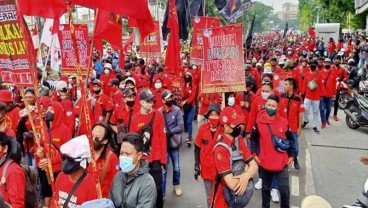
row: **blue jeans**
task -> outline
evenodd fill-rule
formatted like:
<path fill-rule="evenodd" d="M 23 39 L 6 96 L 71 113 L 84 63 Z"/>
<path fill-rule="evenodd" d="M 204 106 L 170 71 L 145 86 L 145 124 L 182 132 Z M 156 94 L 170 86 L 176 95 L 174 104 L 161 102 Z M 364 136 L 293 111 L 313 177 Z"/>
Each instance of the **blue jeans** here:
<path fill-rule="evenodd" d="M 320 102 L 320 107 L 319 105 L 320 111 L 320 115 L 322 124 L 327 121 L 331 112 L 333 99 L 332 97 L 321 97 Z"/>
<path fill-rule="evenodd" d="M 163 173 L 163 177 L 162 184 L 163 195 L 167 194 L 166 193 L 166 189 L 167 173 L 168 166 L 170 162 L 170 158 L 173 164 L 173 185 L 180 185 L 180 172 L 179 155 L 180 149 L 178 148 L 176 149 L 168 149 L 167 154 L 167 162 L 166 169 Z"/>
<path fill-rule="evenodd" d="M 26 152 L 24 156 L 25 162 L 28 166 L 35 167 L 35 161 L 33 155 L 28 152 Z"/>
<path fill-rule="evenodd" d="M 298 156 L 299 152 L 298 136 L 297 132 L 291 132 L 292 137 L 293 137 L 295 148 L 295 158 Z"/>
<path fill-rule="evenodd" d="M 195 108 L 194 106 L 190 106 L 192 107 L 187 110 L 184 110 L 184 119 L 185 125 L 188 129 L 188 137 L 191 138 L 192 138 L 192 133 L 193 129 L 192 124 L 194 117 L 195 112 Z"/>
<path fill-rule="evenodd" d="M 271 187 L 273 189 L 278 189 L 278 184 L 276 175 L 274 174 L 272 178 Z"/>
<path fill-rule="evenodd" d="M 312 108 L 313 114 L 313 127 L 317 127 L 318 123 L 319 109 L 320 100 L 311 100 L 306 98 L 304 101 L 305 112 L 304 113 L 304 120 L 305 122 L 309 122 L 308 114 L 310 110 L 310 108 Z"/>

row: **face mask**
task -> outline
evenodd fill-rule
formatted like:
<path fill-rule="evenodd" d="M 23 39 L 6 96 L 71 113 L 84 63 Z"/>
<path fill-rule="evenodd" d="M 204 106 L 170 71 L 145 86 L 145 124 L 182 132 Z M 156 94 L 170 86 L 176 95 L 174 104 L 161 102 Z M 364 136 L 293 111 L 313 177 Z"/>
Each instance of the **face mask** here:
<path fill-rule="evenodd" d="M 148 113 L 152 110 L 153 102 L 152 103 L 146 102 L 144 102 L 144 104 L 142 106 L 147 113 Z"/>
<path fill-rule="evenodd" d="M 185 77 L 185 82 L 188 83 L 190 83 L 191 82 L 191 78 L 188 76 Z"/>
<path fill-rule="evenodd" d="M 133 101 L 127 101 L 126 104 L 128 107 L 133 107 L 135 103 L 134 99 Z"/>
<path fill-rule="evenodd" d="M 101 93 L 101 89 L 99 90 L 94 90 L 94 93 L 97 95 Z"/>
<path fill-rule="evenodd" d="M 233 106 L 235 103 L 235 97 L 229 97 L 228 100 L 228 104 L 229 106 Z"/>
<path fill-rule="evenodd" d="M 270 95 L 270 93 L 262 92 L 261 95 L 264 100 L 267 100 Z"/>
<path fill-rule="evenodd" d="M 133 163 L 133 158 L 131 157 L 124 156 L 120 156 L 119 159 L 119 164 L 120 168 L 123 173 L 128 173 L 134 170 L 135 165 Z"/>
<path fill-rule="evenodd" d="M 110 70 L 106 69 L 105 68 L 104 73 L 108 75 L 110 72 Z"/>
<path fill-rule="evenodd" d="M 318 67 L 314 64 L 310 65 L 311 70 L 313 71 Z"/>
<path fill-rule="evenodd" d="M 217 127 L 219 124 L 219 119 L 217 119 L 209 118 L 208 120 L 211 127 Z"/>
<path fill-rule="evenodd" d="M 326 70 L 327 69 L 330 69 L 331 66 L 329 65 L 325 65 Z"/>
<path fill-rule="evenodd" d="M 162 83 L 161 82 L 157 82 L 154 84 L 156 90 L 157 89 L 161 89 L 162 87 Z"/>
<path fill-rule="evenodd" d="M 335 66 L 339 66 L 341 64 L 339 63 L 335 63 Z"/>
<path fill-rule="evenodd" d="M 47 122 L 48 121 L 53 121 L 54 119 L 54 113 L 53 113 L 49 111 L 47 111 L 45 117 Z"/>
<path fill-rule="evenodd" d="M 302 66 L 305 67 L 306 65 L 305 61 L 304 63 L 303 61 Z"/>
<path fill-rule="evenodd" d="M 233 131 L 230 135 L 234 138 L 238 137 L 241 133 L 241 128 L 240 124 L 238 125 L 237 126 L 233 128 Z"/>
<path fill-rule="evenodd" d="M 268 107 L 265 108 L 267 113 L 269 116 L 273 116 L 277 113 L 277 109 L 267 108 Z"/>
<path fill-rule="evenodd" d="M 62 162 L 62 169 L 63 173 L 67 174 L 68 175 L 69 175 L 76 172 L 78 169 L 79 171 L 80 165 L 80 161 L 75 161 L 71 159 L 63 159 Z"/>
<path fill-rule="evenodd" d="M 93 142 L 94 150 L 97 150 L 95 151 L 102 149 L 100 148 L 104 147 L 105 144 L 102 143 L 102 141 L 96 141 L 94 140 Z"/>
<path fill-rule="evenodd" d="M 293 53 L 290 51 L 287 52 L 289 56 L 290 55 Z"/>
<path fill-rule="evenodd" d="M 173 100 L 169 100 L 171 101 L 165 101 L 165 105 L 169 107 L 171 107 L 173 104 Z"/>

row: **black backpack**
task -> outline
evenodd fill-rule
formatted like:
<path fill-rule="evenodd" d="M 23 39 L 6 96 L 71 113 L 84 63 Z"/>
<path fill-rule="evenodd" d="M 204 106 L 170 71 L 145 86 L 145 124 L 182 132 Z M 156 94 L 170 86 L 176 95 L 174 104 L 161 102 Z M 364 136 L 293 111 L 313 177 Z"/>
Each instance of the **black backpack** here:
<path fill-rule="evenodd" d="M 25 201 L 25 208 L 36 208 L 41 207 L 38 205 L 40 205 L 38 200 L 39 182 L 39 178 L 37 170 L 31 166 L 20 164 L 25 173 L 26 179 Z M 14 162 L 13 160 L 9 159 L 9 160 L 5 162 L 4 167 L 2 174 L 1 183 L 4 189 L 6 190 L 6 175 L 9 165 Z"/>
<path fill-rule="evenodd" d="M 150 155 L 151 149 L 151 141 L 153 137 L 153 124 L 155 117 L 156 112 L 154 112 L 152 117 L 148 125 L 144 126 L 139 132 L 139 134 L 143 140 L 144 145 L 143 150 L 143 154 L 146 156 Z"/>

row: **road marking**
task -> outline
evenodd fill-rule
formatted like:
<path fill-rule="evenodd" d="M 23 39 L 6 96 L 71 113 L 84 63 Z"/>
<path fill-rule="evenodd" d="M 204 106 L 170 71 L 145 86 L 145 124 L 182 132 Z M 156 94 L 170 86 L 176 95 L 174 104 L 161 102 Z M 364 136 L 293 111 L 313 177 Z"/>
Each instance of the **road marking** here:
<path fill-rule="evenodd" d="M 299 190 L 299 177 L 297 176 L 291 176 L 292 184 L 291 194 L 294 196 L 298 196 L 297 197 L 300 195 Z"/>
<path fill-rule="evenodd" d="M 297 206 L 291 206 L 291 208 L 300 208 Z"/>
<path fill-rule="evenodd" d="M 312 164 L 311 157 L 309 149 L 310 144 L 308 142 L 307 146 L 308 146 L 306 149 L 306 179 L 305 190 L 306 196 L 313 195 L 317 194 L 316 193 L 314 181 L 314 178 L 312 168 Z"/>

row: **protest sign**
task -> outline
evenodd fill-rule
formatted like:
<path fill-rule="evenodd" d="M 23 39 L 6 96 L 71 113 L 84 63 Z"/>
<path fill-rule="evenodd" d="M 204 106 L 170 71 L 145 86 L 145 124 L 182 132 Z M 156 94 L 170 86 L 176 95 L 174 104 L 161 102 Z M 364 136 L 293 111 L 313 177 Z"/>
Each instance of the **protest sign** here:
<path fill-rule="evenodd" d="M 141 44 L 140 47 L 140 54 L 142 57 L 151 58 L 160 58 L 161 56 L 161 45 L 160 40 L 161 42 L 160 31 L 160 26 L 158 21 L 154 21 L 155 31 L 147 36 Z"/>
<path fill-rule="evenodd" d="M 210 28 L 203 30 L 204 64 L 202 83 L 202 93 L 214 93 L 233 92 L 244 91 L 246 87 L 245 84 L 243 45 L 243 28 L 241 24 L 238 24 L 215 28 Z"/>

